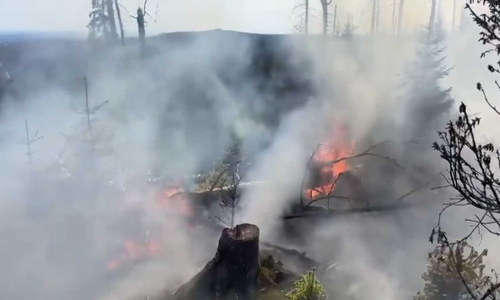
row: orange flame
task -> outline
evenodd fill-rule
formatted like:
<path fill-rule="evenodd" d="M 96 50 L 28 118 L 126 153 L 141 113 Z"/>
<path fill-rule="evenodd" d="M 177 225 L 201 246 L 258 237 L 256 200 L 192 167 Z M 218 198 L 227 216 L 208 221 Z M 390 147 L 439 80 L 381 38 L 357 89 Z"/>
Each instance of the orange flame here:
<path fill-rule="evenodd" d="M 189 204 L 189 200 L 183 188 L 179 186 L 174 187 L 159 191 L 156 198 L 156 201 L 160 208 L 164 210 L 169 213 L 178 214 L 188 218 L 193 216 L 193 211 Z"/>
<path fill-rule="evenodd" d="M 346 131 L 341 125 L 339 130 L 333 132 L 329 140 L 321 145 L 319 147 L 313 156 L 313 160 L 319 165 L 329 162 L 332 162 L 352 155 L 353 149 L 353 143 L 347 141 Z M 335 188 L 338 177 L 340 174 L 349 170 L 349 166 L 346 160 L 342 160 L 335 163 L 323 165 L 320 169 L 320 177 L 322 182 L 320 185 L 310 189 L 305 189 L 305 197 L 310 200 L 313 200 L 320 197 L 329 195 Z"/>
<path fill-rule="evenodd" d="M 116 270 L 128 261 L 135 261 L 146 258 L 150 258 L 156 256 L 160 253 L 160 244 L 158 240 L 149 240 L 145 243 L 141 243 L 131 239 L 127 239 L 123 244 L 123 250 L 121 254 L 118 258 L 112 260 L 105 266 L 109 270 Z"/>

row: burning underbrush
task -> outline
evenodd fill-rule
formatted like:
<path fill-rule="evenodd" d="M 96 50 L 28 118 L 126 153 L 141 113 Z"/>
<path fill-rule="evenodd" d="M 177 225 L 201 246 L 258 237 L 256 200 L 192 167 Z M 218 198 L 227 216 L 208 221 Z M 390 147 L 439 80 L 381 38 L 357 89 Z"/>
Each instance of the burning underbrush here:
<path fill-rule="evenodd" d="M 296 196 L 290 198 L 287 206 L 282 211 L 281 219 L 284 223 L 282 237 L 273 244 L 261 239 L 260 244 L 265 253 L 272 252 L 272 256 L 266 256 L 269 260 L 276 259 L 285 264 L 285 269 L 290 270 L 293 278 L 313 265 L 321 266 L 330 262 L 319 262 L 308 256 L 302 250 L 308 248 L 306 235 L 318 226 L 319 217 L 332 217 L 339 214 L 350 213 L 364 213 L 394 209 L 389 205 L 382 207 L 369 207 L 370 195 L 369 186 L 365 183 L 366 170 L 358 165 L 361 159 L 377 159 L 390 164 L 394 162 L 376 151 L 382 143 L 376 144 L 364 150 L 360 150 L 357 142 L 350 137 L 348 129 L 343 126 L 336 126 L 316 148 L 311 154 L 305 168 L 301 185 L 297 187 Z M 204 235 L 208 227 L 213 233 L 225 228 L 234 228 L 238 221 L 238 212 L 244 209 L 244 204 L 239 203 L 242 196 L 250 189 L 261 189 L 263 185 L 272 185 L 273 182 L 258 182 L 246 181 L 246 173 L 241 171 L 241 163 L 244 159 L 240 158 L 223 159 L 221 163 L 214 163 L 214 168 L 201 184 L 193 186 L 192 179 L 185 180 L 157 181 L 149 186 L 148 196 L 144 196 L 142 201 L 149 201 L 155 211 L 164 219 L 179 220 L 185 230 L 184 234 L 192 241 L 193 246 L 201 243 L 199 237 Z M 119 244 L 107 265 L 108 270 L 115 271 L 127 265 L 133 265 L 165 254 L 171 246 L 162 237 L 166 228 L 160 225 L 146 224 L 142 221 L 145 205 L 132 206 L 121 210 L 127 222 L 136 224 L 136 229 L 130 229 L 126 238 Z M 196 276 L 192 280 L 198 280 Z"/>
<path fill-rule="evenodd" d="M 162 226 L 155 224 L 146 224 L 145 219 L 145 201 L 150 201 L 154 210 L 160 214 L 162 218 L 171 219 L 177 219 L 185 224 L 188 229 L 187 233 L 195 233 L 202 228 L 210 227 L 218 229 L 227 224 L 226 222 L 221 223 L 222 215 L 232 208 L 236 210 L 241 209 L 238 202 L 242 195 L 247 189 L 258 188 L 263 184 L 273 184 L 269 182 L 243 182 L 244 174 L 238 173 L 238 182 L 228 180 L 230 167 L 224 166 L 224 170 L 227 174 L 214 173 L 219 181 L 219 185 L 211 183 L 199 186 L 211 186 L 207 189 L 199 189 L 192 191 L 186 188 L 187 182 L 183 180 L 173 180 L 169 182 L 156 182 L 150 186 L 152 197 L 144 196 L 140 201 L 119 207 L 125 221 L 128 225 L 122 227 L 127 229 L 124 237 L 117 243 L 112 255 L 106 266 L 108 270 L 116 270 L 125 265 L 143 261 L 161 255 L 164 247 L 161 237 Z M 348 206 L 352 207 L 355 192 L 359 195 L 361 181 L 349 164 L 348 158 L 352 156 L 355 151 L 353 142 L 349 139 L 347 130 L 343 127 L 339 127 L 325 141 L 319 145 L 310 158 L 301 188 L 302 193 L 297 195 L 297 199 L 290 199 L 291 206 L 295 206 L 301 201 L 306 209 L 319 208 L 331 209 Z"/>
<path fill-rule="evenodd" d="M 336 189 L 340 179 L 347 176 L 351 171 L 351 167 L 348 162 L 348 158 L 353 155 L 355 151 L 354 146 L 354 142 L 349 139 L 347 130 L 344 126 L 340 126 L 329 134 L 327 139 L 322 143 L 318 144 L 316 149 L 310 158 L 306 175 L 305 181 L 302 188 L 304 197 L 307 203 L 316 202 L 325 199 L 329 199 Z M 342 200 L 342 197 L 336 196 L 337 200 Z M 346 194 L 344 200 L 349 200 Z M 331 203 L 328 200 L 328 205 Z"/>
<path fill-rule="evenodd" d="M 113 247 L 111 247 L 109 257 L 105 267 L 109 270 L 117 270 L 121 268 L 159 256 L 165 251 L 164 239 L 162 239 L 164 227 L 159 220 L 155 221 L 148 215 L 147 207 L 151 206 L 159 213 L 162 218 L 171 219 L 176 219 L 180 222 L 186 222 L 188 225 L 188 233 L 196 230 L 199 225 L 192 222 L 195 215 L 195 206 L 190 203 L 190 200 L 180 182 L 177 181 L 160 188 L 154 187 L 153 197 L 148 196 L 152 193 L 147 193 L 143 198 L 133 202 L 122 204 L 118 209 L 121 216 L 117 228 L 121 229 L 122 238 L 117 240 Z M 149 200 L 152 203 L 144 203 Z"/>

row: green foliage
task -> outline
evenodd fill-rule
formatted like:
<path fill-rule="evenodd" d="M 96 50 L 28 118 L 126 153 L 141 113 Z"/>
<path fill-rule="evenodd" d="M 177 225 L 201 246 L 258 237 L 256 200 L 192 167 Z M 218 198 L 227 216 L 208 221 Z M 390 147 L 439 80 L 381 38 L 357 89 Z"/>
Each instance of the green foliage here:
<path fill-rule="evenodd" d="M 315 300 L 326 299 L 326 294 L 324 289 L 321 283 L 314 273 L 314 270 L 310 270 L 301 278 L 294 283 L 294 289 L 286 294 L 287 300 Z"/>
<path fill-rule="evenodd" d="M 483 272 L 485 267 L 483 263 L 483 259 L 487 254 L 487 249 L 480 253 L 464 242 L 460 242 L 456 244 L 447 246 L 443 245 L 438 246 L 434 251 L 429 254 L 428 260 L 427 271 L 421 276 L 425 283 L 423 292 L 420 292 L 412 299 L 417 300 L 442 300 L 473 299 L 469 294 L 479 295 L 490 283 L 492 279 L 488 276 L 484 276 Z"/>

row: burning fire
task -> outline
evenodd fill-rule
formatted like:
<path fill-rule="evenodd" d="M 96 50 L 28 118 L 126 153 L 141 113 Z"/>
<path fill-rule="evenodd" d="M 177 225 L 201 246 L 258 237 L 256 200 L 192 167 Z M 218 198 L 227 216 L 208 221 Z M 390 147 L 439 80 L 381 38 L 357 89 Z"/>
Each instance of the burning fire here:
<path fill-rule="evenodd" d="M 193 211 L 189 204 L 189 201 L 185 193 L 185 190 L 180 185 L 176 185 L 176 186 L 161 190 L 157 193 L 156 200 L 157 205 L 167 213 L 171 213 L 177 215 L 181 215 L 188 218 L 193 216 Z"/>
<path fill-rule="evenodd" d="M 323 165 L 325 163 L 343 158 L 352 155 L 353 149 L 353 142 L 348 141 L 346 131 L 342 126 L 338 130 L 334 131 L 326 143 L 321 144 L 313 156 L 313 164 L 320 166 L 319 170 L 321 181 L 321 185 L 305 190 L 305 197 L 310 200 L 313 200 L 317 198 L 331 194 L 334 189 L 340 174 L 349 170 L 349 166 L 346 160 L 331 164 Z"/>
<path fill-rule="evenodd" d="M 149 231 L 144 230 L 145 235 L 145 239 L 127 239 L 123 242 L 121 242 L 120 250 L 120 254 L 105 265 L 108 270 L 115 270 L 119 268 L 125 263 L 138 261 L 143 259 L 155 257 L 160 254 L 162 248 L 159 240 L 152 237 Z M 170 214 L 177 215 L 189 218 L 193 216 L 194 212 L 190 206 L 185 191 L 179 183 L 170 187 L 158 191 L 155 198 L 155 202 L 161 210 Z M 130 206 L 129 204 L 128 208 L 133 209 L 141 209 L 141 205 Z M 125 206 L 121 205 L 119 208 L 120 211 L 126 211 Z"/>
<path fill-rule="evenodd" d="M 128 261 L 135 261 L 146 258 L 150 258 L 154 257 L 160 253 L 160 245 L 158 240 L 152 239 L 145 242 L 147 243 L 140 243 L 131 239 L 129 239 L 123 242 L 123 252 L 118 258 L 114 259 L 107 264 L 107 270 L 113 270 L 117 269 L 121 266 Z"/>

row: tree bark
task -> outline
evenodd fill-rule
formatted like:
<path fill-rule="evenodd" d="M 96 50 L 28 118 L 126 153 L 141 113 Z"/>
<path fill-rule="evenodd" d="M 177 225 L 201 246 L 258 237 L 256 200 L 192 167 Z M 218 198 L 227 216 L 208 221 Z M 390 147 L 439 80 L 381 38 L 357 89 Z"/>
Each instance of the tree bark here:
<path fill-rule="evenodd" d="M 145 34 L 146 36 L 145 29 L 145 12 L 140 8 L 138 8 L 137 13 L 138 34 L 139 35 L 140 49 L 141 56 L 144 56 L 145 52 Z"/>
<path fill-rule="evenodd" d="M 119 21 L 120 33 L 120 37 L 122 46 L 125 46 L 125 41 L 123 24 L 121 15 L 121 11 L 119 5 L 118 0 L 115 0 L 115 8 L 117 13 L 118 23 Z"/>
<path fill-rule="evenodd" d="M 377 21 L 377 15 L 378 1 L 376 0 L 372 0 L 372 13 L 371 28 L 371 32 L 373 35 L 376 31 Z"/>
<path fill-rule="evenodd" d="M 432 0 L 432 4 L 429 21 L 429 31 L 432 32 L 435 24 L 436 14 L 437 2 L 436 0 Z"/>
<path fill-rule="evenodd" d="M 404 0 L 400 0 L 399 4 L 398 19 L 398 25 L 397 32 L 399 36 L 402 32 L 403 17 L 404 9 Z"/>
<path fill-rule="evenodd" d="M 332 2 L 334 0 L 320 0 L 322 6 L 323 22 L 323 27 L 322 32 L 324 37 L 325 36 L 327 35 L 328 19 L 328 7 Z"/>
<path fill-rule="evenodd" d="M 453 0 L 453 8 L 452 25 L 452 31 L 455 31 L 456 27 L 456 14 L 457 0 Z"/>
<path fill-rule="evenodd" d="M 177 300 L 220 299 L 237 299 L 250 300 L 257 283 L 259 268 L 259 240 L 260 230 L 256 225 L 248 224 L 240 224 L 233 228 L 224 228 L 220 237 L 216 254 L 212 260 L 196 275 L 188 282 L 182 286 L 174 293 L 173 298 Z"/>
<path fill-rule="evenodd" d="M 309 23 L 309 0 L 305 0 L 305 30 L 304 28 L 305 35 L 308 35 Z"/>
<path fill-rule="evenodd" d="M 393 0 L 393 4 L 392 19 L 392 26 L 393 34 L 396 33 L 396 0 Z"/>
<path fill-rule="evenodd" d="M 332 35 L 336 35 L 337 31 L 337 5 L 335 5 L 333 21 L 333 24 Z"/>
<path fill-rule="evenodd" d="M 117 31 L 115 18 L 114 13 L 114 7 L 113 0 L 106 0 L 106 7 L 107 11 L 108 19 L 109 24 L 111 33 L 110 34 L 111 39 L 114 41 L 116 41 L 117 37 Z"/>

